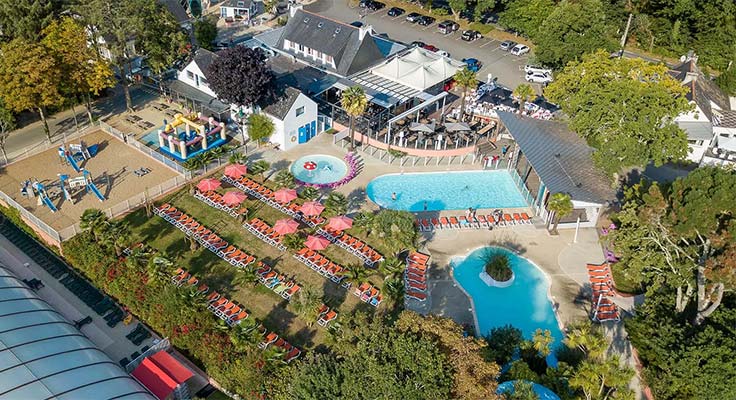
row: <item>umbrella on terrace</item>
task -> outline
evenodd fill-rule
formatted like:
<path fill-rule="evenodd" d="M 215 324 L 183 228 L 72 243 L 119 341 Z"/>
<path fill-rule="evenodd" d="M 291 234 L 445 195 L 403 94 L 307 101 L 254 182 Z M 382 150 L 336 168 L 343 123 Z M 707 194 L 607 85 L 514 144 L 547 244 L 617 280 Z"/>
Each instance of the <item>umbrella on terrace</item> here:
<path fill-rule="evenodd" d="M 243 192 L 239 191 L 231 191 L 226 193 L 222 198 L 223 202 L 230 206 L 239 204 L 243 202 L 247 197 Z"/>
<path fill-rule="evenodd" d="M 226 166 L 224 170 L 224 175 L 236 179 L 241 177 L 246 174 L 247 170 L 247 166 L 242 164 L 231 164 Z"/>
<path fill-rule="evenodd" d="M 451 122 L 445 124 L 445 130 L 448 132 L 460 132 L 471 131 L 470 126 L 466 123 L 462 122 L 458 123 Z"/>
<path fill-rule="evenodd" d="M 282 203 L 288 203 L 298 197 L 295 189 L 282 188 L 274 192 L 274 197 L 277 202 Z"/>
<path fill-rule="evenodd" d="M 329 240 L 323 237 L 319 236 L 309 235 L 305 242 L 305 246 L 314 251 L 323 250 L 330 244 Z"/>
<path fill-rule="evenodd" d="M 278 234 L 283 235 L 292 233 L 296 232 L 299 226 L 299 222 L 289 218 L 277 220 L 273 228 Z"/>
<path fill-rule="evenodd" d="M 204 179 L 198 183 L 197 188 L 198 189 L 203 192 L 213 191 L 217 189 L 221 186 L 221 182 L 220 181 L 216 179 L 208 178 L 209 179 Z"/>
<path fill-rule="evenodd" d="M 412 122 L 409 128 L 410 131 L 420 132 L 433 133 L 435 130 L 435 122 L 427 124 L 423 123 Z"/>
<path fill-rule="evenodd" d="M 316 201 L 305 202 L 301 207 L 300 210 L 304 215 L 309 216 L 317 216 L 323 211 L 325 207 L 320 203 Z"/>
<path fill-rule="evenodd" d="M 328 226 L 330 228 L 337 231 L 342 231 L 351 228 L 353 221 L 349 218 L 345 216 L 334 217 L 329 219 Z"/>

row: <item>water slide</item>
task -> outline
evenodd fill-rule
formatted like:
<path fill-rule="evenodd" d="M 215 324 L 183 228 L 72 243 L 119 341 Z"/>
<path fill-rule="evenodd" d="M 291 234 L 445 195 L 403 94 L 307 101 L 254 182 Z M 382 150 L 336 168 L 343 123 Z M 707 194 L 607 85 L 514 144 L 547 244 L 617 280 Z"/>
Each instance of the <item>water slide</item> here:
<path fill-rule="evenodd" d="M 57 208 L 56 207 L 46 195 L 42 195 L 41 198 L 42 202 L 53 212 L 57 212 Z"/>
<path fill-rule="evenodd" d="M 77 173 L 81 172 L 82 170 L 77 163 L 72 154 L 68 153 L 67 152 L 66 156 L 68 163 L 74 168 Z"/>
<path fill-rule="evenodd" d="M 87 184 L 87 188 L 92 191 L 95 195 L 100 201 L 104 201 L 106 199 L 105 198 L 96 186 L 90 179 Z"/>

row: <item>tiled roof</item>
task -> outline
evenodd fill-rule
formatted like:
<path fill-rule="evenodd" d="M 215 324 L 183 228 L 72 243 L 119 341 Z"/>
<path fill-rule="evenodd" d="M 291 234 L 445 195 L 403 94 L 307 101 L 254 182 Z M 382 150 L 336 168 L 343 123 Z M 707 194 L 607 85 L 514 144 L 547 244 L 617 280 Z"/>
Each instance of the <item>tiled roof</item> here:
<path fill-rule="evenodd" d="M 262 107 L 263 107 L 263 111 L 281 120 L 284 119 L 299 96 L 301 92 L 293 87 L 285 86 L 280 93 L 277 94 L 277 99 Z"/>
<path fill-rule="evenodd" d="M 206 79 L 208 74 L 207 72 L 209 67 L 219 56 L 213 52 L 202 48 L 198 48 L 193 56 L 193 60 L 205 76 Z"/>
<path fill-rule="evenodd" d="M 189 21 L 191 19 L 186 10 L 178 0 L 159 0 L 159 3 L 163 5 L 172 15 L 179 24 Z"/>
<path fill-rule="evenodd" d="M 716 126 L 728 128 L 736 128 L 736 110 L 731 110 L 727 111 L 719 111 L 716 113 L 720 115 L 717 118 L 719 123 Z"/>
<path fill-rule="evenodd" d="M 705 76 L 696 63 L 696 59 L 689 59 L 670 71 L 670 75 L 677 79 L 691 90 L 687 95 L 688 100 L 695 102 L 705 115 L 708 120 L 713 122 L 713 103 L 718 108 L 722 110 L 730 110 L 730 104 L 728 96 L 719 89 L 715 83 Z"/>

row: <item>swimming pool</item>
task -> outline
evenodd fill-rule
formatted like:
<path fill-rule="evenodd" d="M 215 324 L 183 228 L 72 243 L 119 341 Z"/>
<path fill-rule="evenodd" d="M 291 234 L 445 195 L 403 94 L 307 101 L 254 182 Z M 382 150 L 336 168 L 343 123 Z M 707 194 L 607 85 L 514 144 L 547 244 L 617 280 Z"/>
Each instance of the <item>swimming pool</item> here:
<path fill-rule="evenodd" d="M 380 206 L 386 208 L 411 211 L 423 211 L 426 203 L 426 211 L 455 210 L 463 210 L 471 207 L 477 209 L 481 208 L 486 209 L 524 207 L 528 205 L 516 186 L 510 172 L 503 170 L 493 171 L 469 171 L 447 172 L 391 174 L 379 176 L 367 184 L 366 193 L 368 198 Z M 396 193 L 396 200 L 392 199 L 392 193 Z"/>
<path fill-rule="evenodd" d="M 147 146 L 152 148 L 157 149 L 161 146 L 159 146 L 158 133 L 158 129 L 155 129 L 149 132 L 148 132 L 138 140 Z"/>
<path fill-rule="evenodd" d="M 314 184 L 327 184 L 337 182 L 346 176 L 348 172 L 347 164 L 342 160 L 333 156 L 318 154 L 315 154 L 301 157 L 293 162 L 290 169 L 295 178 L 303 182 Z M 313 163 L 313 169 L 304 168 Z"/>
<path fill-rule="evenodd" d="M 465 257 L 456 257 L 451 260 L 455 279 L 470 297 L 473 303 L 480 335 L 486 336 L 492 328 L 511 325 L 521 330 L 526 339 L 531 339 L 536 329 L 549 330 L 554 340 L 552 349 L 561 344 L 563 336 L 548 295 L 550 284 L 543 272 L 529 260 L 503 248 L 493 247 L 483 247 L 473 251 Z M 508 256 L 515 280 L 509 287 L 501 288 L 488 286 L 479 277 L 484 265 L 483 256 L 487 251 L 502 252 Z"/>

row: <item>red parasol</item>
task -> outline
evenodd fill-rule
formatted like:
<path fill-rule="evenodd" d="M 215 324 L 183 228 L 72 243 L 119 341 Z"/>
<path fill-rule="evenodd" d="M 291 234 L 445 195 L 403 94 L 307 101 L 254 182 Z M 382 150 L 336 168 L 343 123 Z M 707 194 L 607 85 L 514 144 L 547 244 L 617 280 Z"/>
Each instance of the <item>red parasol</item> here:
<path fill-rule="evenodd" d="M 273 227 L 274 231 L 281 235 L 289 234 L 296 232 L 299 226 L 298 222 L 292 219 L 287 218 L 283 219 L 277 221 Z"/>
<path fill-rule="evenodd" d="M 311 161 L 308 161 L 303 164 L 303 168 L 309 171 L 312 171 L 316 169 L 317 168 L 317 164 L 315 162 Z"/>
<path fill-rule="evenodd" d="M 305 246 L 312 250 L 318 251 L 319 250 L 323 250 L 330 244 L 329 240 L 321 236 L 317 236 L 309 235 L 305 242 Z"/>
<path fill-rule="evenodd" d="M 301 207 L 300 210 L 304 215 L 309 216 L 316 216 L 320 214 L 324 210 L 324 206 L 320 203 L 316 201 L 305 202 Z"/>
<path fill-rule="evenodd" d="M 248 197 L 241 191 L 230 191 L 225 194 L 222 198 L 223 202 L 230 206 L 240 204 Z"/>
<path fill-rule="evenodd" d="M 274 197 L 277 202 L 282 203 L 288 203 L 297 198 L 296 190 L 287 188 L 283 188 L 274 192 Z"/>
<path fill-rule="evenodd" d="M 338 231 L 342 231 L 351 228 L 353 221 L 349 218 L 345 216 L 334 217 L 329 219 L 328 227 L 334 230 Z"/>
<path fill-rule="evenodd" d="M 231 164 L 226 166 L 224 170 L 224 175 L 236 179 L 241 177 L 247 173 L 247 166 L 242 164 Z"/>
<path fill-rule="evenodd" d="M 216 179 L 209 178 L 207 179 L 202 179 L 197 186 L 198 189 L 203 192 L 213 191 L 221 187 L 221 183 L 220 181 Z"/>

